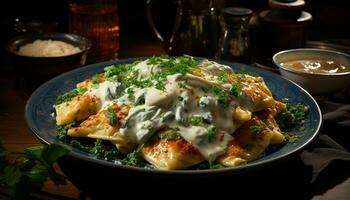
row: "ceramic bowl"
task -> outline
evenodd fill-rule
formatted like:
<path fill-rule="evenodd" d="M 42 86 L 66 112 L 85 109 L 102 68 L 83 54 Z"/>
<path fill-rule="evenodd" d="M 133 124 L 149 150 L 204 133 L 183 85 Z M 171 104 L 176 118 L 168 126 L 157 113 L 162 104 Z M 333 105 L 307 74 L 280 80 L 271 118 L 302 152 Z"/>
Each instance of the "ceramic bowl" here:
<path fill-rule="evenodd" d="M 49 79 L 62 73 L 73 69 L 85 65 L 86 57 L 88 52 L 91 47 L 91 42 L 87 39 L 83 37 L 77 35 L 65 33 L 48 33 L 46 34 L 26 34 L 15 37 L 11 39 L 5 44 L 5 48 L 10 55 L 9 55 L 13 69 L 13 71 L 17 74 L 22 76 L 26 79 L 30 80 L 32 79 L 41 80 L 41 83 Z M 47 40 L 62 41 L 69 44 L 73 45 L 74 47 L 78 47 L 81 51 L 77 53 L 63 56 L 51 57 L 37 57 L 20 55 L 19 52 L 20 47 L 27 44 L 32 43 L 37 40 Z"/>
<path fill-rule="evenodd" d="M 278 67 L 280 72 L 283 77 L 292 81 L 298 84 L 309 92 L 314 95 L 326 95 L 334 93 L 346 88 L 350 86 L 350 70 L 346 72 L 340 73 L 314 73 L 303 71 L 297 71 L 292 68 L 284 66 L 280 63 L 290 62 L 288 61 L 305 60 L 312 59 L 321 60 L 323 59 L 335 61 L 341 64 L 350 68 L 350 55 L 336 51 L 320 49 L 303 48 L 299 49 L 292 49 L 279 52 L 273 56 L 273 60 L 274 64 Z"/>

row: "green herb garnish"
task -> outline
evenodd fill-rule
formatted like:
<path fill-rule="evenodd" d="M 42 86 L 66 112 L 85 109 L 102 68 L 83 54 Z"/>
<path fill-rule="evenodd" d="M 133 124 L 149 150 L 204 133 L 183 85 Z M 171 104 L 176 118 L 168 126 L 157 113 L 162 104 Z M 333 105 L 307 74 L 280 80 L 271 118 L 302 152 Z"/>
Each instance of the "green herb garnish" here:
<path fill-rule="evenodd" d="M 87 90 L 86 88 L 75 88 L 77 89 L 73 89 L 66 93 L 62 95 L 57 97 L 55 104 L 57 105 L 71 100 L 72 99 L 77 96 L 83 95 Z"/>
<path fill-rule="evenodd" d="M 218 76 L 218 80 L 223 81 L 221 82 L 227 83 L 229 79 L 229 74 L 224 70 L 220 72 Z"/>
<path fill-rule="evenodd" d="M 212 91 L 214 95 L 217 99 L 218 103 L 219 103 L 225 107 L 228 107 L 230 100 L 230 98 L 227 91 L 225 89 L 221 88 L 218 86 L 213 86 L 212 89 Z"/>
<path fill-rule="evenodd" d="M 118 121 L 117 116 L 113 109 L 112 108 L 108 108 L 106 112 L 104 113 L 107 118 L 108 118 L 111 125 L 115 125 Z"/>
<path fill-rule="evenodd" d="M 208 127 L 208 141 L 211 142 L 215 137 L 216 139 L 216 134 L 217 130 L 215 126 L 213 125 L 212 125 Z"/>
<path fill-rule="evenodd" d="M 250 132 L 253 134 L 256 134 L 264 130 L 264 127 L 261 125 L 255 125 L 248 127 L 250 128 Z"/>
<path fill-rule="evenodd" d="M 123 159 L 121 160 L 122 164 L 131 166 L 140 167 L 144 167 L 146 164 L 144 160 L 143 160 L 141 155 L 140 150 L 136 150 L 131 153 L 127 154 L 127 156 Z"/>
<path fill-rule="evenodd" d="M 94 147 L 90 149 L 89 148 L 89 153 L 96 155 L 97 157 L 109 160 L 114 160 L 120 158 L 118 159 L 125 157 L 112 145 L 108 145 L 104 144 L 105 142 L 105 141 L 98 139 L 97 139 L 94 144 Z"/>
<path fill-rule="evenodd" d="M 205 161 L 201 163 L 200 163 L 196 169 L 217 169 L 224 168 L 224 166 L 214 161 Z"/>
<path fill-rule="evenodd" d="M 307 111 L 308 113 L 308 108 L 304 105 L 300 103 L 293 105 L 289 103 L 287 103 L 285 109 L 284 109 L 277 115 L 276 120 L 276 121 L 281 129 L 282 131 L 288 130 L 298 125 L 304 124 L 303 123 L 306 117 Z"/>
<path fill-rule="evenodd" d="M 234 96 L 237 97 L 241 95 L 242 93 L 242 91 L 240 85 L 236 84 L 238 83 L 233 83 L 235 84 L 232 84 L 231 88 L 229 89 L 229 93 Z"/>
<path fill-rule="evenodd" d="M 190 119 L 190 123 L 195 126 L 196 126 L 200 125 L 203 121 L 203 118 L 200 116 L 192 116 Z"/>
<path fill-rule="evenodd" d="M 96 89 L 100 88 L 99 87 L 100 82 L 99 78 L 99 74 L 95 74 L 92 78 L 92 83 L 91 88 Z"/>
<path fill-rule="evenodd" d="M 4 186 L 7 189 L 11 199 L 28 199 L 30 194 L 31 193 L 40 190 L 46 180 L 50 179 L 57 185 L 61 185 L 66 184 L 65 177 L 57 173 L 53 167 L 53 164 L 61 157 L 70 152 L 70 148 L 62 145 L 54 144 L 50 144 L 46 146 L 29 147 L 23 150 L 23 152 L 7 152 L 0 142 L 0 186 Z M 11 157 L 11 159 L 7 159 L 7 157 Z"/>
<path fill-rule="evenodd" d="M 179 130 L 169 129 L 167 130 L 162 132 L 158 134 L 158 136 L 161 140 L 170 141 L 174 141 L 180 139 L 181 137 L 178 131 Z"/>
<path fill-rule="evenodd" d="M 201 87 L 201 89 L 204 93 L 208 93 L 210 90 L 210 88 L 205 87 Z"/>

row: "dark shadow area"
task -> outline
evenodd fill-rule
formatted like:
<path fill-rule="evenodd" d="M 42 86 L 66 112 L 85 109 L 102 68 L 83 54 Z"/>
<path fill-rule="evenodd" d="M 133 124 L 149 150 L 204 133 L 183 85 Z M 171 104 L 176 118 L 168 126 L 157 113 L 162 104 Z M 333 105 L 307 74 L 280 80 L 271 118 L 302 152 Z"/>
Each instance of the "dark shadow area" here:
<path fill-rule="evenodd" d="M 217 199 L 227 197 L 241 198 L 278 199 L 311 199 L 312 195 L 311 191 L 310 178 L 311 173 L 309 168 L 304 167 L 299 158 L 296 157 L 274 165 L 270 165 L 264 168 L 250 170 L 249 172 L 215 175 L 204 175 L 195 177 L 191 175 L 185 176 L 176 176 L 141 173 L 134 171 L 124 171 L 113 168 L 106 168 L 102 166 L 94 166 L 94 164 L 88 164 L 75 160 L 63 160 L 59 163 L 62 169 L 76 186 L 94 199 L 103 199 L 112 195 L 116 194 L 117 191 L 123 191 L 123 194 L 129 197 L 136 198 L 148 197 L 154 199 L 175 198 L 192 198 Z"/>

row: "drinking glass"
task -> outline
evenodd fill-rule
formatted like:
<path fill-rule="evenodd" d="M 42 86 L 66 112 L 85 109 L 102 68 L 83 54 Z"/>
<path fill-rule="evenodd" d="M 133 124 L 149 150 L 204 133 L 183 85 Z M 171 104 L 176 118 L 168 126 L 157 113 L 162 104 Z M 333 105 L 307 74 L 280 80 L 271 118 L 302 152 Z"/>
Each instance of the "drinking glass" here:
<path fill-rule="evenodd" d="M 83 36 L 89 39 L 92 43 L 92 47 L 88 55 L 87 60 L 88 63 L 94 63 L 104 61 L 118 59 L 119 43 L 119 19 L 117 9 L 118 8 L 116 0 L 71 0 L 69 3 L 69 31 L 74 34 Z"/>

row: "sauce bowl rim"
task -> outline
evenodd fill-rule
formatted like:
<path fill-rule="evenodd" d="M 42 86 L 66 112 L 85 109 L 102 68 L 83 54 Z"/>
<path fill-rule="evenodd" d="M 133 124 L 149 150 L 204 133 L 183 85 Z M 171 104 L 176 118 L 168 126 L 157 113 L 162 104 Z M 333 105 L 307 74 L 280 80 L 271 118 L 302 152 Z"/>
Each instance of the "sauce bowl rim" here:
<path fill-rule="evenodd" d="M 274 55 L 272 58 L 274 64 L 279 68 L 286 71 L 293 73 L 302 75 L 319 76 L 345 76 L 350 75 L 350 71 L 346 72 L 336 73 L 313 73 L 301 71 L 293 70 L 293 69 L 282 66 L 278 61 L 277 63 L 277 57 L 287 53 L 298 52 L 306 51 L 311 52 L 324 52 L 333 54 L 337 54 L 342 56 L 347 57 L 350 59 L 350 55 L 346 53 L 341 52 L 332 50 L 321 49 L 313 48 L 297 48 L 295 49 L 290 49 L 281 51 L 275 54 Z"/>

